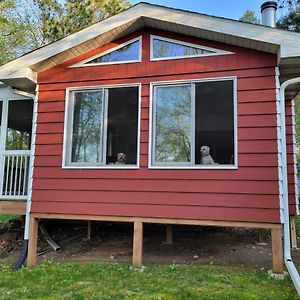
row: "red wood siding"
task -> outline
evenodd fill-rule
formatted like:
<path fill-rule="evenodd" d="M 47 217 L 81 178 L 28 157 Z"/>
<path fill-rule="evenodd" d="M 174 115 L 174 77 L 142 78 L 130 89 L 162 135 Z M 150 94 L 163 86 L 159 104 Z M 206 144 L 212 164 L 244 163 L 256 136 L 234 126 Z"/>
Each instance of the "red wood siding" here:
<path fill-rule="evenodd" d="M 287 101 L 286 104 L 286 134 L 287 146 L 287 150 L 288 158 L 287 156 L 288 170 L 288 178 L 289 186 L 288 184 L 289 200 L 289 206 L 291 216 L 296 214 L 296 205 L 295 184 L 295 174 L 294 170 L 295 164 L 293 153 L 294 149 L 293 140 L 293 126 L 292 105 L 292 101 Z"/>
<path fill-rule="evenodd" d="M 39 74 L 39 103 L 37 125 L 36 156 L 35 162 L 32 201 L 32 212 L 117 215 L 220 220 L 266 222 L 280 222 L 279 215 L 277 139 L 275 76 L 276 57 L 273 55 L 209 41 L 162 32 L 145 29 L 116 42 L 109 44 L 73 59 L 68 62 Z M 150 83 L 154 81 L 218 77 L 237 76 L 238 100 L 238 170 L 148 170 L 149 102 L 149 93 Z M 139 170 L 61 169 L 62 158 L 65 99 L 65 89 L 69 87 L 88 86 L 121 83 L 142 83 L 140 158 L 140 166 Z M 219 56 L 149 62 L 150 33 L 235 52 L 235 54 Z M 143 35 L 143 61 L 139 63 L 99 66 L 79 68 L 67 68 L 68 66 L 113 47 L 117 44 L 140 35 Z"/>

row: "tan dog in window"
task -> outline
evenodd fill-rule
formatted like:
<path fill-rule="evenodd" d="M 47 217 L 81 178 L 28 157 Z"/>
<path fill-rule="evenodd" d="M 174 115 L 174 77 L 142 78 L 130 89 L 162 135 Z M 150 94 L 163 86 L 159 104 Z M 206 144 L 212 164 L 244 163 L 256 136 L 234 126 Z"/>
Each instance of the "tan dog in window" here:
<path fill-rule="evenodd" d="M 118 153 L 117 156 L 117 161 L 114 163 L 119 165 L 126 164 L 126 155 L 123 153 Z"/>
<path fill-rule="evenodd" d="M 210 147 L 208 146 L 202 146 L 200 149 L 200 156 L 201 154 L 200 164 L 205 165 L 217 165 L 217 162 L 216 164 L 210 154 Z"/>

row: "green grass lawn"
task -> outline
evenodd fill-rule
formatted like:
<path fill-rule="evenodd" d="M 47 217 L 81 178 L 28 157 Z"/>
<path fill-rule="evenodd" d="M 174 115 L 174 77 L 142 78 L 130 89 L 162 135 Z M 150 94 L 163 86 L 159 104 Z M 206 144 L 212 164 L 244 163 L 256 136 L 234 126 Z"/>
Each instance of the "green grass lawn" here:
<path fill-rule="evenodd" d="M 257 271 L 235 267 L 201 266 L 179 266 L 175 265 L 163 266 L 147 266 L 143 272 L 132 270 L 127 266 L 116 264 L 107 264 L 95 263 L 85 264 L 62 262 L 54 262 L 50 261 L 33 269 L 24 268 L 16 273 L 12 272 L 9 267 L 4 266 L 0 267 L 0 299 L 104 299 L 154 299 L 186 300 L 201 299 L 252 299 L 277 299 L 284 300 L 299 299 L 290 280 L 277 281 L 268 277 L 265 271 Z"/>
<path fill-rule="evenodd" d="M 299 299 L 290 278 L 280 281 L 272 279 L 266 274 L 266 269 L 258 270 L 254 268 L 236 266 L 194 265 L 185 266 L 177 265 L 160 266 L 154 265 L 149 265 L 141 272 L 137 270 L 131 270 L 129 266 L 120 264 L 91 263 L 87 264 L 48 261 L 32 269 L 24 268 L 17 272 L 11 272 L 11 266 L 0 265 L 0 299 L 77 299 L 98 299 L 102 300 L 111 299 L 115 300 L 128 299 L 170 300 L 217 299 L 222 300 L 229 299 L 248 300 L 263 299 L 285 300 Z M 17 216 L 0 215 L 0 228 L 6 228 L 11 225 L 10 219 L 17 219 Z M 297 219 L 298 231 L 300 223 Z"/>

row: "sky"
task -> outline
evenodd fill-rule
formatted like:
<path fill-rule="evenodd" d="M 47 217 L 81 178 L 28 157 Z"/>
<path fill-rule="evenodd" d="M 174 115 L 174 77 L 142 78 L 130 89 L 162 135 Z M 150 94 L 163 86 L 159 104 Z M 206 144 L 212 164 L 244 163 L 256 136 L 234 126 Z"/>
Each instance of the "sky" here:
<path fill-rule="evenodd" d="M 206 14 L 234 19 L 239 19 L 243 15 L 246 10 L 251 10 L 255 11 L 256 16 L 260 18 L 260 7 L 262 3 L 267 2 L 263 0 L 153 0 L 144 0 L 144 2 L 168 6 L 176 8 L 184 9 Z M 131 0 L 130 2 L 133 4 L 143 1 Z M 280 11 L 277 16 L 280 17 Z"/>

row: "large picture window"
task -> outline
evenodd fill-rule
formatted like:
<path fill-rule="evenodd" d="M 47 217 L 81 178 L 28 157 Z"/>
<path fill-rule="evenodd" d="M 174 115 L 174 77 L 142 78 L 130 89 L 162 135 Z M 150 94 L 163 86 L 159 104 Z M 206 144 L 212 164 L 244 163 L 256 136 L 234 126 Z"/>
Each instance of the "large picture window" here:
<path fill-rule="evenodd" d="M 178 83 L 153 84 L 152 91 L 153 95 L 152 112 L 152 139 L 150 161 L 150 166 L 183 167 L 195 167 L 199 168 L 208 167 L 220 168 L 221 167 L 231 167 L 236 165 L 235 120 L 235 78 L 225 78 L 223 79 L 206 80 Z"/>
<path fill-rule="evenodd" d="M 69 91 L 69 99 L 68 116 L 66 134 L 66 166 L 115 167 L 128 167 L 137 165 L 137 160 L 138 110 L 139 86 L 131 86 L 129 87 L 115 87 L 94 89 L 76 90 Z"/>

